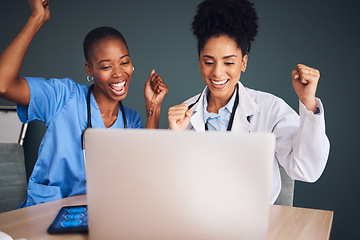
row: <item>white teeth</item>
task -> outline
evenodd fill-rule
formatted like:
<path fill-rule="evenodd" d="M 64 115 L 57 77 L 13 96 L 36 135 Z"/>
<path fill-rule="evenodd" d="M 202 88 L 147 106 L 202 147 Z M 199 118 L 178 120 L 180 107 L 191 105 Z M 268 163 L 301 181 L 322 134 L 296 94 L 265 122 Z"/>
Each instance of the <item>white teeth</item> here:
<path fill-rule="evenodd" d="M 216 85 L 220 85 L 225 84 L 228 80 L 227 78 L 226 80 L 218 81 L 211 80 L 212 83 Z"/>
<path fill-rule="evenodd" d="M 121 87 L 125 85 L 126 81 L 123 81 L 123 82 L 111 84 L 113 87 Z"/>

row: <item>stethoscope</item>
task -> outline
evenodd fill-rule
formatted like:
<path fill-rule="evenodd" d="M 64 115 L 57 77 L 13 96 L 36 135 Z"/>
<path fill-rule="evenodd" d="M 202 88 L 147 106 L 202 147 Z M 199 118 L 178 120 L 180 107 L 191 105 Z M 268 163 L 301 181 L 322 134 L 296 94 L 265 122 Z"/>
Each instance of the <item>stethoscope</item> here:
<path fill-rule="evenodd" d="M 87 95 L 87 127 L 82 133 L 81 137 L 82 149 L 84 153 L 85 151 L 84 137 L 84 133 L 86 129 L 91 128 L 92 128 L 91 119 L 91 115 L 90 100 L 91 92 L 94 86 L 94 84 L 92 84 L 89 88 Z M 123 105 L 121 101 L 119 101 L 120 110 L 121 110 L 124 123 L 124 128 L 127 128 L 127 122 L 125 112 Z M 85 153 L 84 154 L 84 160 L 85 158 Z"/>
<path fill-rule="evenodd" d="M 232 111 L 227 128 L 227 131 L 231 131 L 235 114 L 237 107 L 239 103 L 238 85 L 236 85 L 236 93 L 234 104 L 232 110 Z M 188 106 L 188 109 L 191 109 L 200 99 L 202 95 L 201 93 L 200 95 L 196 101 Z M 208 131 L 208 127 L 206 122 L 205 125 L 205 130 Z M 249 121 L 249 117 L 247 117 L 248 122 Z"/>

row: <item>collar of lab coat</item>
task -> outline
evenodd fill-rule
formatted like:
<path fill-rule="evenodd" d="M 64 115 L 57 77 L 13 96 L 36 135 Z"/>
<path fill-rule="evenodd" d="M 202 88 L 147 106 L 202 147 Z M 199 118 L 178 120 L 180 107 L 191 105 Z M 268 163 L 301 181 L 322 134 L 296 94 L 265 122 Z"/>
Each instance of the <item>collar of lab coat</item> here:
<path fill-rule="evenodd" d="M 247 119 L 247 117 L 250 117 L 255 114 L 259 112 L 259 107 L 253 99 L 251 98 L 246 89 L 240 82 L 238 82 L 239 90 L 237 94 L 239 95 L 239 104 L 237 108 L 234 116 L 234 120 L 232 128 L 232 131 L 250 132 L 250 123 Z M 204 92 L 208 90 L 207 86 L 203 91 L 199 100 L 192 108 L 193 114 L 191 118 L 190 123 L 193 129 L 197 131 L 205 131 L 204 117 L 203 113 L 204 113 L 203 109 L 204 103 Z"/>

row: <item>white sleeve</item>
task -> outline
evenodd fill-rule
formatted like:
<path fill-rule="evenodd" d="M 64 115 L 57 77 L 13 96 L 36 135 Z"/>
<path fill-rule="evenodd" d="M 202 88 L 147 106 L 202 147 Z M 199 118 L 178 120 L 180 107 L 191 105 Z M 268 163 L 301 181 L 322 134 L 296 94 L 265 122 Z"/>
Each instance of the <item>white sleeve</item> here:
<path fill-rule="evenodd" d="M 274 128 L 274 132 L 279 140 L 277 143 L 276 155 L 279 162 L 284 168 L 288 174 L 292 179 L 310 182 L 315 182 L 321 175 L 326 165 L 329 153 L 330 144 L 325 131 L 325 126 L 324 109 L 320 99 L 316 99 L 317 106 L 319 110 L 318 114 L 308 111 L 304 105 L 299 101 L 299 108 L 300 122 L 297 118 L 289 117 L 279 122 L 279 126 Z"/>

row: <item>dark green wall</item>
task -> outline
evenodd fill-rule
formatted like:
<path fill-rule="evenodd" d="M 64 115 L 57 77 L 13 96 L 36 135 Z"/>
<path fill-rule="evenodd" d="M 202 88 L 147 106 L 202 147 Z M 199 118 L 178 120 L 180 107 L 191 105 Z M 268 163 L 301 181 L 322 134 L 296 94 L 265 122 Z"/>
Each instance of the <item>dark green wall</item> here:
<path fill-rule="evenodd" d="M 278 1 L 254 0 L 260 20 L 260 29 L 258 37 L 252 47 L 247 72 L 242 75 L 242 81 L 246 86 L 272 93 L 284 99 L 297 110 L 298 100 L 291 84 L 291 72 L 297 63 L 304 63 L 321 70 L 321 75 L 317 95 L 321 98 L 325 106 L 327 133 L 331 142 L 331 150 L 328 164 L 322 177 L 314 184 L 296 182 L 294 202 L 296 206 L 333 210 L 334 218 L 331 239 L 359 239 L 360 210 L 357 206 L 360 186 L 358 170 L 360 166 L 360 158 L 358 153 L 359 135 L 359 84 L 360 29 L 359 1 L 345 1 L 308 0 L 300 1 L 286 0 Z M 25 59 L 21 74 L 27 76 L 57 77 L 58 78 L 69 77 L 80 83 L 86 83 L 82 50 L 82 40 L 87 32 L 98 26 L 109 25 L 119 29 L 127 40 L 135 70 L 128 95 L 124 104 L 139 111 L 145 121 L 143 86 L 150 72 L 154 68 L 166 82 L 170 90 L 163 104 L 161 122 L 161 128 L 167 128 L 167 108 L 176 104 L 201 91 L 204 85 L 198 70 L 196 42 L 190 31 L 190 25 L 199 0 L 188 0 L 178 1 L 172 0 L 140 1 L 96 0 L 80 1 L 61 0 L 51 2 L 51 19 L 38 34 L 34 40 Z M 3 51 L 24 25 L 30 13 L 26 1 L 6 1 L 1 4 L 0 17 L 0 51 Z M 24 146 L 29 169 L 36 159 L 38 147 L 45 129 L 44 123 L 30 123 Z M 0 100 L 0 105 L 7 105 L 6 101 Z"/>

